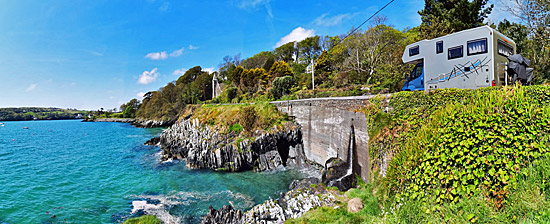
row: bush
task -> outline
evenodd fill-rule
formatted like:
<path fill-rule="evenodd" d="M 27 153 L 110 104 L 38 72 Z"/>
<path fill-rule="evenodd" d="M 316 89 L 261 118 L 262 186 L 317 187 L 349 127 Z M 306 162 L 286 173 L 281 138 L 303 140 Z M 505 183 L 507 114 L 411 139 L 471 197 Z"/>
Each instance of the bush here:
<path fill-rule="evenodd" d="M 277 77 L 273 82 L 273 87 L 270 92 L 272 96 L 276 99 L 278 99 L 282 96 L 286 94 L 290 93 L 290 89 L 291 89 L 294 83 L 294 80 L 292 76 L 286 76 L 282 77 Z"/>
<path fill-rule="evenodd" d="M 242 124 L 243 128 L 248 131 L 252 131 L 254 128 L 254 124 L 256 120 L 256 111 L 254 107 L 255 106 L 247 106 L 243 108 L 241 113 L 240 116 L 240 122 L 238 123 Z"/>
<path fill-rule="evenodd" d="M 236 98 L 238 90 L 238 88 L 234 87 L 230 87 L 226 89 L 227 93 L 227 102 L 232 102 L 232 100 Z"/>
<path fill-rule="evenodd" d="M 238 134 L 243 131 L 243 127 L 239 124 L 238 123 L 231 125 L 229 128 L 229 132 L 234 132 L 232 133 Z"/>

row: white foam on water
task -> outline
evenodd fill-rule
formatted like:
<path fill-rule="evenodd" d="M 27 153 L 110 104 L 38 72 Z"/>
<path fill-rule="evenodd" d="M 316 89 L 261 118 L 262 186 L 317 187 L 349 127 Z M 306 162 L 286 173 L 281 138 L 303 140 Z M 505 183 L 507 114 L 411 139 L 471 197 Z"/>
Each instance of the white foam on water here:
<path fill-rule="evenodd" d="M 209 192 L 175 192 L 165 195 L 130 195 L 130 197 L 135 199 L 132 203 L 132 213 L 135 213 L 141 210 L 146 214 L 150 215 L 154 215 L 160 219 L 164 223 L 179 223 L 183 222 L 182 217 L 175 216 L 169 213 L 169 211 L 173 206 L 180 205 L 187 206 L 195 202 L 217 200 L 221 198 L 228 198 L 227 203 L 238 209 L 242 209 L 249 208 L 255 205 L 253 197 L 237 192 L 233 192 L 229 190 L 222 191 L 213 193 Z M 158 200 L 159 204 L 151 204 L 147 203 L 146 199 L 151 200 Z"/>

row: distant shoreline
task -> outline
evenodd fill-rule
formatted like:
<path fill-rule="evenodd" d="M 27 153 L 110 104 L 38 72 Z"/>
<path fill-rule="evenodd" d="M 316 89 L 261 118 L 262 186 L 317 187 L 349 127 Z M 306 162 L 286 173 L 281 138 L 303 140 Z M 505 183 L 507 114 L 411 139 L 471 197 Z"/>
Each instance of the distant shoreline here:
<path fill-rule="evenodd" d="M 6 122 L 23 121 L 46 121 L 63 120 L 84 120 L 81 118 L 64 118 L 62 119 L 40 119 L 32 120 L 34 119 L 28 120 L 0 120 L 0 122 Z"/>

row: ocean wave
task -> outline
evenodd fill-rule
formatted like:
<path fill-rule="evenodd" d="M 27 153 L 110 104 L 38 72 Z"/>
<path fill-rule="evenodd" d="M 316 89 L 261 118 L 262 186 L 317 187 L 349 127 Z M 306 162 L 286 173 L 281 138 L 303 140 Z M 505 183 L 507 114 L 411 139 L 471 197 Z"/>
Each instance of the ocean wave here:
<path fill-rule="evenodd" d="M 132 200 L 132 213 L 138 213 L 142 212 L 146 214 L 154 215 L 156 216 L 165 223 L 181 223 L 185 221 L 182 219 L 188 219 L 185 214 L 175 215 L 170 212 L 175 206 L 182 206 L 186 207 L 196 203 L 205 202 L 213 202 L 222 199 L 227 199 L 227 203 L 238 209 L 245 209 L 253 207 L 255 205 L 253 197 L 239 192 L 233 192 L 228 190 L 217 192 L 175 192 L 167 194 L 151 195 L 149 194 L 133 195 L 128 196 Z"/>

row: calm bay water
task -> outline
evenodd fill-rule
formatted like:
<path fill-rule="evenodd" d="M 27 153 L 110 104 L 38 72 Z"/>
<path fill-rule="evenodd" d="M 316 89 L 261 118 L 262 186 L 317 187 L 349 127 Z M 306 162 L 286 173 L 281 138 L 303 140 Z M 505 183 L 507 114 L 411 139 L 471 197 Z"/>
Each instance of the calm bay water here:
<path fill-rule="evenodd" d="M 271 173 L 221 173 L 204 170 L 188 170 L 183 162 L 160 163 L 158 159 L 158 147 L 144 146 L 142 142 L 159 135 L 162 129 L 141 129 L 120 123 L 92 123 L 73 121 L 40 121 L 6 122 L 4 127 L 0 127 L 0 223 L 118 223 L 130 214 L 132 200 L 143 198 L 159 200 L 170 205 L 167 211 L 170 215 L 181 217 L 182 223 L 197 223 L 207 213 L 209 205 L 219 208 L 230 203 L 240 209 L 249 209 L 255 204 L 270 198 L 277 198 L 280 192 L 286 191 L 290 182 L 302 174 L 293 170 Z"/>

